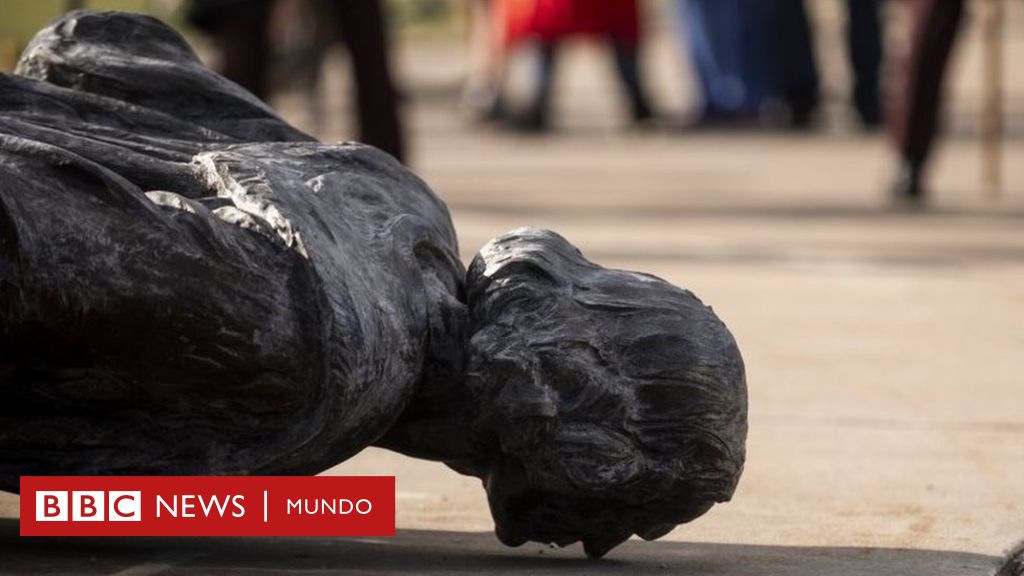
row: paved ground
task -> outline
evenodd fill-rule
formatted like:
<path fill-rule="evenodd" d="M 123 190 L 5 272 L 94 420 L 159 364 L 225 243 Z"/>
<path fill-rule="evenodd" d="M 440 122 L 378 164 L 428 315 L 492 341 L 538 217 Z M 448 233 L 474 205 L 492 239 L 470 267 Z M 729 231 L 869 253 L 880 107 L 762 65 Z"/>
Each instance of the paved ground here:
<path fill-rule="evenodd" d="M 531 546 L 513 550 L 500 548 L 488 533 L 430 530 L 404 530 L 390 539 L 283 539 L 279 538 L 155 539 L 143 538 L 117 541 L 98 539 L 52 539 L 24 542 L 16 540 L 15 521 L 0 521 L 0 552 L 4 559 L 3 573 L 99 573 L 126 576 L 204 574 L 238 575 L 255 573 L 334 574 L 472 574 L 485 573 L 555 575 L 578 574 L 678 574 L 738 576 L 760 576 L 765 574 L 871 576 L 895 574 L 935 574 L 990 575 L 998 568 L 996 559 L 978 554 L 917 549 L 903 550 L 867 547 L 791 546 L 670 542 L 651 544 L 628 542 L 609 558 L 590 562 L 578 550 Z"/>
<path fill-rule="evenodd" d="M 535 545 L 506 550 L 488 532 L 492 527 L 480 484 L 439 466 L 372 449 L 330 472 L 397 474 L 399 536 L 391 540 L 278 539 L 156 540 L 19 540 L 14 520 L 0 521 L 0 572 L 90 572 L 127 574 L 288 572 L 573 573 L 802 574 L 994 574 L 1006 552 L 1024 538 L 1024 78 L 1019 65 L 1009 70 L 1009 127 L 1005 196 L 997 203 L 982 201 L 977 190 L 978 154 L 974 127 L 979 99 L 978 37 L 971 35 L 957 67 L 951 138 L 941 148 L 933 209 L 918 214 L 890 210 L 882 192 L 890 168 L 883 139 L 847 130 L 840 105 L 832 105 L 829 126 L 821 136 L 620 134 L 603 61 L 591 51 L 572 52 L 560 102 L 565 130 L 552 138 L 517 138 L 467 128 L 453 111 L 444 74 L 455 77 L 461 66 L 450 45 L 408 46 L 403 63 L 415 89 L 415 168 L 451 206 L 466 260 L 491 236 L 525 224 L 556 228 L 601 264 L 645 270 L 692 289 L 716 310 L 732 329 L 746 357 L 750 391 L 749 463 L 734 500 L 656 543 L 631 542 L 600 563 L 585 562 L 580 549 L 557 550 Z M 1024 59 L 1024 10 L 1012 3 L 1008 63 Z M 664 101 L 687 92 L 678 72 L 658 75 L 657 88 Z M 671 49 L 660 44 L 655 69 L 672 71 Z M 299 103 L 282 100 L 289 117 L 304 122 Z M 0 513 L 16 515 L 16 498 L 0 499 Z M 830 68 L 830 85 L 842 88 L 843 76 Z M 327 138 L 344 129 L 327 127 Z"/>

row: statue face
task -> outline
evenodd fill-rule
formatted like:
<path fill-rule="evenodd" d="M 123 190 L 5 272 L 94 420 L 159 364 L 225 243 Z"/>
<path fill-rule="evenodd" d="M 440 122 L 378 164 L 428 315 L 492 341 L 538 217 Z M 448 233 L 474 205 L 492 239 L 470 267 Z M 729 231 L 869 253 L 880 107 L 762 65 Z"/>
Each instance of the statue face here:
<path fill-rule="evenodd" d="M 531 539 L 565 544 L 582 539 L 589 552 L 598 555 L 634 534 L 654 538 L 708 510 L 714 502 L 729 499 L 742 468 L 746 427 L 746 395 L 742 361 L 733 338 L 712 312 L 690 293 L 651 276 L 601 268 L 589 262 L 561 237 L 546 231 L 521 230 L 488 244 L 470 269 L 468 287 L 472 331 L 467 387 L 479 406 L 478 427 L 493 436 L 497 449 L 485 481 L 500 537 L 512 544 Z"/>

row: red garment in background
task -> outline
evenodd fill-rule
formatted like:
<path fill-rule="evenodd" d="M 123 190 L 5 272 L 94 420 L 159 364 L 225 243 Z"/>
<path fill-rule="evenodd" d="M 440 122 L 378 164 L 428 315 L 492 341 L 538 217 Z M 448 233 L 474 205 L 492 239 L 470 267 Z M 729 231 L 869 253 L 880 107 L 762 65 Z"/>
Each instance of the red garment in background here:
<path fill-rule="evenodd" d="M 586 35 L 610 38 L 623 43 L 637 43 L 640 37 L 638 0 L 494 0 L 496 9 L 493 14 L 499 19 L 498 26 L 504 30 L 505 45 L 513 45 L 523 40 L 533 39 L 545 42 L 554 42 L 573 35 Z"/>

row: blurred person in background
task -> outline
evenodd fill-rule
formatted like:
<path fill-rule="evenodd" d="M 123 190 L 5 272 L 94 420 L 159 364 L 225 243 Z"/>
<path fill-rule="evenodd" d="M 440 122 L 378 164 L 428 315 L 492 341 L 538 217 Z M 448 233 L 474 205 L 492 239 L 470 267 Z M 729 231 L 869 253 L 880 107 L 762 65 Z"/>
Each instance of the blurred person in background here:
<path fill-rule="evenodd" d="M 273 6 L 273 0 L 193 0 L 187 15 L 189 23 L 211 36 L 220 55 L 220 73 L 243 87 L 265 102 L 269 96 L 269 59 L 271 51 L 268 24 Z"/>
<path fill-rule="evenodd" d="M 694 126 L 739 127 L 784 124 L 797 129 L 811 128 L 820 100 L 820 76 L 816 60 L 813 29 L 803 0 L 677 0 L 682 28 L 697 73 L 701 104 Z M 863 126 L 868 129 L 878 128 L 882 121 L 880 86 L 880 71 L 882 59 L 882 38 L 880 20 L 880 0 L 847 0 L 847 47 L 854 75 L 852 101 Z M 779 109 L 785 110 L 784 121 L 779 118 Z"/>
<path fill-rule="evenodd" d="M 918 205 L 925 199 L 924 176 L 938 129 L 946 70 L 963 16 L 964 0 L 912 0 L 911 43 L 900 68 L 902 81 L 891 97 L 890 118 L 891 137 L 899 159 L 899 170 L 892 190 L 893 200 L 899 204 Z"/>
<path fill-rule="evenodd" d="M 820 77 L 816 61 L 813 29 L 809 20 L 804 0 L 770 0 L 773 5 L 773 21 L 779 95 L 789 111 L 789 123 L 794 129 L 811 128 L 820 100 Z M 880 73 L 883 56 L 883 37 L 880 20 L 881 0 L 845 0 L 847 50 L 853 74 L 852 102 L 862 126 L 868 130 L 878 129 L 883 121 Z"/>
<path fill-rule="evenodd" d="M 559 44 L 571 37 L 581 35 L 605 39 L 610 43 L 614 57 L 617 73 L 628 99 L 631 118 L 634 126 L 646 126 L 654 116 L 642 79 L 640 58 L 641 30 L 638 0 L 494 0 L 497 8 L 493 13 L 502 19 L 503 32 L 500 36 L 508 47 L 530 40 L 536 44 L 538 54 L 536 79 L 531 98 L 524 113 L 511 117 L 511 126 L 524 131 L 537 132 L 548 130 L 550 124 L 550 111 Z"/>
<path fill-rule="evenodd" d="M 470 70 L 462 95 L 462 106 L 476 121 L 485 122 L 501 120 L 505 118 L 505 104 L 503 95 L 507 64 L 507 43 L 504 36 L 506 30 L 504 14 L 500 12 L 504 7 L 504 3 L 491 0 L 471 0 L 469 7 L 469 20 Z"/>
<path fill-rule="evenodd" d="M 380 0 L 305 0 L 316 4 L 310 8 L 327 19 L 326 25 L 334 24 L 350 55 L 356 100 L 360 141 L 374 146 L 389 153 L 401 162 L 406 159 L 405 138 L 399 115 L 399 96 L 391 72 L 390 49 L 384 12 Z M 273 49 L 270 31 L 271 25 L 280 26 L 281 22 L 272 22 L 273 18 L 284 18 L 297 11 L 296 3 L 303 0 L 193 0 L 188 15 L 188 20 L 198 28 L 212 35 L 222 55 L 221 73 L 265 101 L 269 95 L 269 65 Z"/>
<path fill-rule="evenodd" d="M 696 118 L 687 128 L 745 127 L 758 125 L 765 106 L 774 99 L 773 83 L 770 72 L 764 61 L 767 47 L 764 27 L 771 7 L 766 0 L 678 0 L 676 5 L 682 34 L 697 77 L 699 103 Z"/>

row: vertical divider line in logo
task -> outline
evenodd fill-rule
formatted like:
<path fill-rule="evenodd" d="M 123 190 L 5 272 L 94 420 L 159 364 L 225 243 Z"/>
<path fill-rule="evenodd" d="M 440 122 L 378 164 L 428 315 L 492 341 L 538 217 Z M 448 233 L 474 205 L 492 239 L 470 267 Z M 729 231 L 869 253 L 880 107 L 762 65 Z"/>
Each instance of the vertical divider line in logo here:
<path fill-rule="evenodd" d="M 268 491 L 263 489 L 263 519 L 264 523 L 268 523 Z"/>

